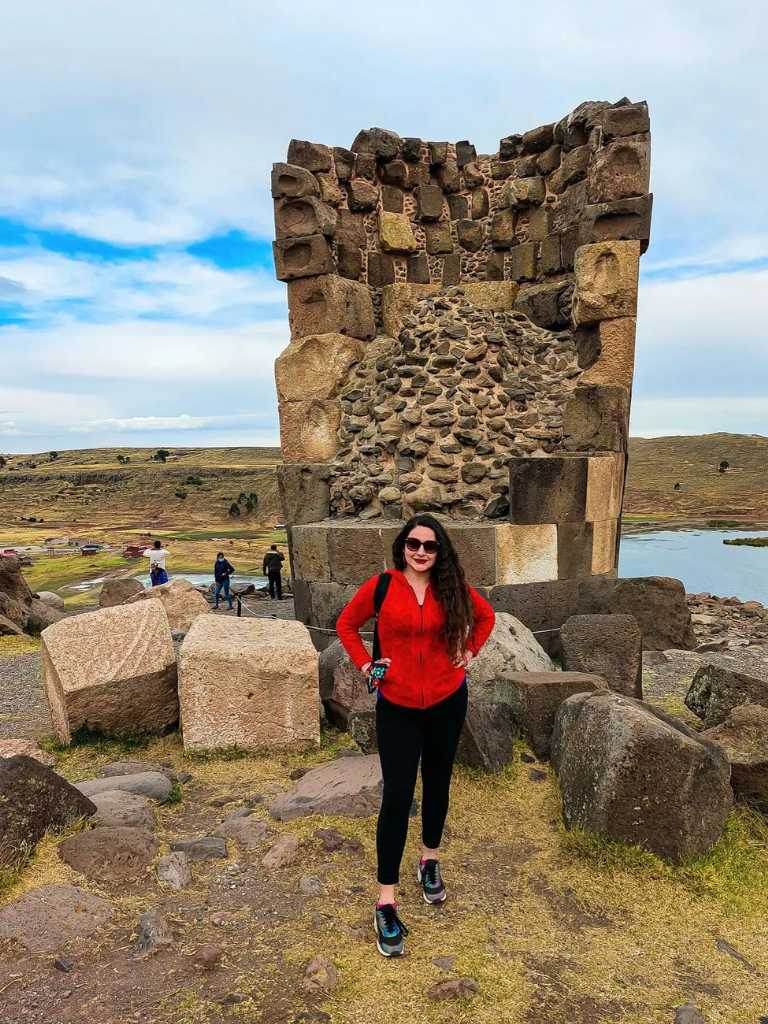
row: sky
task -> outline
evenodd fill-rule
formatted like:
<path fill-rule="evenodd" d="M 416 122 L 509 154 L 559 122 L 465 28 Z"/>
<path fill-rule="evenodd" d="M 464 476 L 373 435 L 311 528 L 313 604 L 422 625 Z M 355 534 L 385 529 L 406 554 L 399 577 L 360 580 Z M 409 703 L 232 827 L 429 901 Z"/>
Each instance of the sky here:
<path fill-rule="evenodd" d="M 471 139 L 481 152 L 494 152 L 501 137 L 559 119 L 585 99 L 647 99 L 651 111 L 654 212 L 651 247 L 643 258 L 631 433 L 644 436 L 725 431 L 768 434 L 768 358 L 763 317 L 768 298 L 768 205 L 764 200 L 768 102 L 764 60 L 768 38 L 768 9 L 762 3 L 649 0 L 640 8 L 618 0 L 552 0 L 540 9 L 509 0 L 469 8 L 463 0 L 391 0 L 385 5 L 352 5 L 332 0 L 275 5 L 259 0 L 24 0 L 8 0 L 0 21 L 0 452 L 30 452 L 104 446 L 216 446 L 277 444 L 279 435 L 273 376 L 273 360 L 289 341 L 284 287 L 272 274 L 269 166 L 284 157 L 291 136 L 348 147 L 359 129 L 375 125 L 427 139 Z"/>

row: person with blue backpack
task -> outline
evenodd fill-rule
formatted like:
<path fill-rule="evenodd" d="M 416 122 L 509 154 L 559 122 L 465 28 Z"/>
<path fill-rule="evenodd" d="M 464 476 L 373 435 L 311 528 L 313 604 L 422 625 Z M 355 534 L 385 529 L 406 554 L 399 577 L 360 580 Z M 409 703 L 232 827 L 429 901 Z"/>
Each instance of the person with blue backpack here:
<path fill-rule="evenodd" d="M 402 956 L 407 928 L 398 915 L 396 891 L 419 764 L 422 778 L 422 854 L 415 872 L 426 903 L 440 904 L 448 897 L 439 864 L 439 849 L 448 809 L 452 768 L 467 709 L 466 670 L 494 628 L 495 615 L 489 603 L 467 584 L 459 559 L 444 526 L 435 517 L 424 514 L 412 517 L 393 542 L 394 569 L 366 581 L 340 614 L 335 630 L 351 658 L 377 690 L 376 732 L 383 779 L 383 792 L 376 833 L 379 893 L 374 914 L 377 948 L 385 957 Z M 360 636 L 361 625 L 375 617 L 373 652 L 369 655 Z"/>

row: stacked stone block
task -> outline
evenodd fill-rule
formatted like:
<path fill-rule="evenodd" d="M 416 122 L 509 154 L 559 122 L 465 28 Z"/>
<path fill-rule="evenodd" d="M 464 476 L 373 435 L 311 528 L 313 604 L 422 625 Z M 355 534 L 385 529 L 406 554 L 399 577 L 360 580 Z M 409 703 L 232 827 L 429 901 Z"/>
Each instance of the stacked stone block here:
<path fill-rule="evenodd" d="M 626 100 L 582 104 L 558 122 L 503 138 L 495 155 L 479 155 L 470 142 L 429 142 L 377 128 L 361 131 L 349 150 L 296 140 L 271 175 L 276 224 L 275 259 L 278 278 L 287 282 L 292 341 L 276 365 L 284 465 L 279 473 L 298 601 L 307 624 L 330 621 L 350 589 L 389 564 L 391 540 L 404 518 L 423 509 L 447 518 L 473 583 L 483 587 L 540 586 L 615 574 L 633 366 L 639 260 L 649 241 L 652 198 L 648 192 L 650 140 L 647 105 Z M 563 622 L 553 610 L 546 628 Z"/>

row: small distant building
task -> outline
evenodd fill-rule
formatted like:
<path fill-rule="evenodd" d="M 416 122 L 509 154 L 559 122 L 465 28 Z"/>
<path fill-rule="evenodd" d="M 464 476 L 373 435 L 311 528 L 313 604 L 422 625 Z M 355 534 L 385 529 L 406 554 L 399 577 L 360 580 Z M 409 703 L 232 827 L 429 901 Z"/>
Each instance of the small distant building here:
<path fill-rule="evenodd" d="M 122 553 L 124 558 L 138 558 L 142 556 L 146 550 L 150 548 L 152 545 L 148 543 L 141 543 L 137 544 L 130 544 L 125 546 Z"/>
<path fill-rule="evenodd" d="M 88 543 L 81 546 L 80 551 L 83 556 L 89 556 L 93 555 L 97 553 L 101 550 L 101 545 L 94 543 Z"/>

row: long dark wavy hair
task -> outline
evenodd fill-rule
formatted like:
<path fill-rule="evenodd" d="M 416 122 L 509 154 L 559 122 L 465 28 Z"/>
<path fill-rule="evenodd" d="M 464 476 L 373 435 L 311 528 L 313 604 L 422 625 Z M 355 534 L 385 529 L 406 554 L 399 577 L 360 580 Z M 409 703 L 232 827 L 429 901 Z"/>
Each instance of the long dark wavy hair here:
<path fill-rule="evenodd" d="M 434 565 L 430 574 L 430 581 L 437 599 L 442 606 L 445 618 L 443 632 L 449 652 L 453 655 L 459 656 L 466 652 L 466 644 L 473 622 L 471 599 L 463 570 L 454 547 L 443 525 L 430 514 L 420 514 L 412 517 L 405 525 L 394 540 L 392 549 L 395 568 L 403 572 L 407 566 L 405 558 L 405 540 L 416 526 L 431 529 L 439 546 Z"/>

